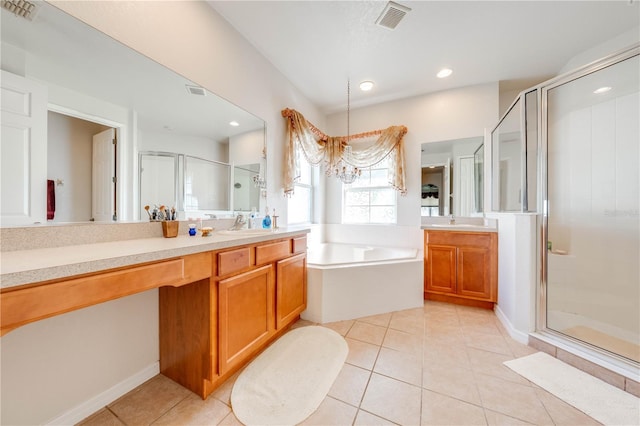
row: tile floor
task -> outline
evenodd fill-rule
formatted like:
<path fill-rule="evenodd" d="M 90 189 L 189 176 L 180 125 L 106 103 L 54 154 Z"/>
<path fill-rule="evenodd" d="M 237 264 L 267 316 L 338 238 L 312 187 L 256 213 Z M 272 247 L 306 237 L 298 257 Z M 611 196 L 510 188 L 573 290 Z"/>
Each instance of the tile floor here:
<path fill-rule="evenodd" d="M 534 349 L 512 340 L 491 311 L 441 303 L 425 301 L 425 307 L 324 325 L 344 335 L 350 350 L 346 363 L 325 400 L 314 414 L 302 423 L 308 425 L 487 425 L 591 425 L 599 423 L 503 366 L 504 361 L 534 353 Z M 84 421 L 81 425 L 240 425 L 230 407 L 230 395 L 234 378 L 228 381 L 205 401 L 162 375 L 158 375 Z M 304 321 L 300 321 L 293 326 L 310 325 Z"/>

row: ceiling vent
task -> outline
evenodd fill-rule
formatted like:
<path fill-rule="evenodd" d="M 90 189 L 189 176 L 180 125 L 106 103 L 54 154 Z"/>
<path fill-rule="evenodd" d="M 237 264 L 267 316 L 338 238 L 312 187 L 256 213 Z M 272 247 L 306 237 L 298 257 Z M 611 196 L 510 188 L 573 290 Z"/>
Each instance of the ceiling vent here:
<path fill-rule="evenodd" d="M 376 24 L 385 28 L 393 30 L 399 23 L 403 18 L 411 9 L 405 6 L 399 4 L 392 1 L 389 1 L 380 15 L 377 20 Z"/>
<path fill-rule="evenodd" d="M 189 93 L 193 95 L 202 96 L 206 96 L 206 91 L 204 88 L 197 86 L 189 85 L 185 85 L 186 88 Z"/>
<path fill-rule="evenodd" d="M 2 7 L 17 16 L 22 17 L 30 21 L 34 18 L 39 7 L 34 3 L 24 0 L 2 0 Z"/>

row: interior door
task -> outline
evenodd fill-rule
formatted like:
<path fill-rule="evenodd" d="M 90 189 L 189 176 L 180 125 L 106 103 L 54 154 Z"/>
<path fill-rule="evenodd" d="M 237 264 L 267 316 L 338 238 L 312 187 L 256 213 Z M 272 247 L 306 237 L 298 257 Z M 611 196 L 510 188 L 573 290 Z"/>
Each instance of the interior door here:
<path fill-rule="evenodd" d="M 3 225 L 23 225 L 46 221 L 47 187 L 47 88 L 40 84 L 2 70 L 1 91 L 1 107 L 0 170 L 1 186 L 0 217 Z"/>
<path fill-rule="evenodd" d="M 116 207 L 116 138 L 115 129 L 111 128 L 97 134 L 93 136 L 92 193 L 92 220 L 102 222 L 106 221 L 117 220 Z"/>

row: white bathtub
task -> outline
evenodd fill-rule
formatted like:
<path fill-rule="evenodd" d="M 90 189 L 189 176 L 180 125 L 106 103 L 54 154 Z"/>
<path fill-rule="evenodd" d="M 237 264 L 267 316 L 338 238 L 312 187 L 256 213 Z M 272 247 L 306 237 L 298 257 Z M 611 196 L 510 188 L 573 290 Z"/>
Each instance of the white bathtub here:
<path fill-rule="evenodd" d="M 308 252 L 308 287 L 307 308 L 301 315 L 302 319 L 323 323 L 351 319 L 423 306 L 423 264 L 422 251 L 415 249 L 371 246 L 367 245 L 332 243 L 324 243 L 310 248 Z"/>

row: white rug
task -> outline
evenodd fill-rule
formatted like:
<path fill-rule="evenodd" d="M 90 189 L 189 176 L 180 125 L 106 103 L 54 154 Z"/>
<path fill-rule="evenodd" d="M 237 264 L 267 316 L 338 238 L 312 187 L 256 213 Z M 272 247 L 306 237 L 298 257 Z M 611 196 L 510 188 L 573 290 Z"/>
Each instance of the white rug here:
<path fill-rule="evenodd" d="M 320 326 L 309 326 L 295 329 L 285 334 L 261 354 L 240 374 L 233 387 L 231 397 L 231 405 L 236 416 L 244 425 L 296 425 L 313 413 L 324 399 L 342 368 L 348 353 L 348 346 L 344 338 L 334 331 Z"/>
<path fill-rule="evenodd" d="M 640 399 L 624 391 L 542 352 L 538 352 L 528 356 L 504 362 L 505 365 L 532 382 L 595 419 L 605 425 L 640 425 Z"/>

